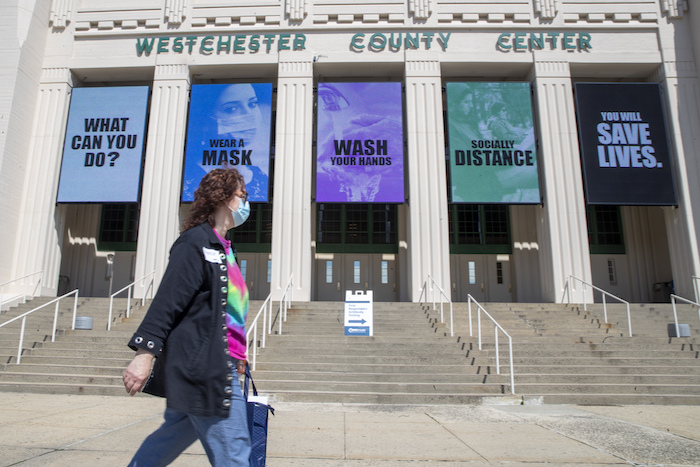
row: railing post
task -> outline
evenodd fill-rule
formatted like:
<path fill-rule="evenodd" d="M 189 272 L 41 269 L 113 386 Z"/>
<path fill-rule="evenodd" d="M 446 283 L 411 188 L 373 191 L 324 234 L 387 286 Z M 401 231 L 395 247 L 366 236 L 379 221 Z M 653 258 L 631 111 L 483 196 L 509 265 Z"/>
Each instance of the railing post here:
<path fill-rule="evenodd" d="M 477 322 L 478 340 L 479 350 L 482 350 L 481 327 L 480 324 L 481 319 L 480 318 L 481 314 L 481 310 L 480 307 L 477 307 Z"/>
<path fill-rule="evenodd" d="M 628 327 L 629 337 L 632 337 L 633 333 L 632 334 L 631 320 L 631 316 L 629 303 L 627 301 L 626 305 L 628 321 Z"/>
<path fill-rule="evenodd" d="M 18 349 L 17 364 L 21 364 L 21 356 L 24 337 L 26 320 L 26 315 L 22 320 L 20 339 Z"/>
<path fill-rule="evenodd" d="M 603 292 L 602 294 L 601 293 L 602 297 L 604 311 L 604 315 L 605 323 L 608 323 L 607 311 L 606 300 L 606 296 Z"/>
<path fill-rule="evenodd" d="M 473 337 L 472 315 L 471 307 L 472 299 L 471 295 L 468 295 L 468 305 L 469 325 L 469 329 L 470 337 Z"/>
<path fill-rule="evenodd" d="M 451 337 L 455 336 L 454 335 L 453 326 L 453 305 L 451 300 L 450 302 L 450 327 Z"/>
<path fill-rule="evenodd" d="M 59 305 L 60 301 L 57 301 L 55 307 L 54 319 L 53 323 L 52 334 L 51 342 L 55 342 L 55 338 L 57 326 L 57 320 L 59 308 Z"/>
<path fill-rule="evenodd" d="M 498 331 L 498 327 L 494 325 L 495 344 L 496 360 L 496 368 L 497 374 L 500 374 L 500 363 L 499 354 Z"/>
<path fill-rule="evenodd" d="M 114 296 L 113 294 L 110 298 L 109 311 L 108 316 L 107 331 L 111 331 L 111 325 L 113 313 L 113 302 Z"/>
<path fill-rule="evenodd" d="M 676 333 L 676 337 L 680 337 L 679 325 L 678 320 L 676 306 L 675 296 L 672 295 L 671 297 L 673 313 L 674 315 L 674 320 Z"/>

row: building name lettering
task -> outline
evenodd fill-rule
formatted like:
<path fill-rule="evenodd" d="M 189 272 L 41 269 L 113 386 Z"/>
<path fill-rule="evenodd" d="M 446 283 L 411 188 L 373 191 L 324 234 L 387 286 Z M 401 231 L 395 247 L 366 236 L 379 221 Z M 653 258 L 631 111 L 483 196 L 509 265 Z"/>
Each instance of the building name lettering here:
<path fill-rule="evenodd" d="M 435 40 L 440 45 L 443 51 L 447 49 L 451 33 L 440 33 L 436 34 L 431 32 L 425 32 L 423 33 L 393 33 L 389 34 L 377 33 L 372 34 L 367 40 L 365 33 L 358 33 L 353 36 L 350 45 L 353 50 L 361 52 L 366 49 L 372 51 L 376 51 L 408 49 L 418 49 L 422 47 L 429 50 Z"/>
<path fill-rule="evenodd" d="M 503 33 L 499 35 L 497 42 L 497 47 L 502 51 L 509 52 L 513 51 L 520 52 L 549 49 L 551 50 L 578 51 L 589 50 L 593 48 L 591 44 L 591 34 L 583 32 L 549 32 L 545 33 L 541 32 L 535 33 L 517 32 L 515 33 Z"/>
<path fill-rule="evenodd" d="M 186 54 L 199 53 L 205 55 L 228 53 L 238 54 L 251 53 L 268 53 L 288 50 L 293 51 L 302 51 L 306 49 L 306 34 L 281 33 L 279 34 L 251 34 L 229 35 L 141 37 L 136 39 L 136 51 L 138 56 L 169 53 Z M 503 52 L 523 52 L 539 50 L 587 51 L 593 49 L 591 33 L 575 32 L 508 32 L 500 34 L 496 42 L 496 48 Z M 350 49 L 355 52 L 371 51 L 375 52 L 420 49 L 430 50 L 435 45 L 439 46 L 443 51 L 447 50 L 452 33 L 434 32 L 396 32 L 386 33 L 378 32 L 373 34 L 355 33 L 350 40 Z"/>

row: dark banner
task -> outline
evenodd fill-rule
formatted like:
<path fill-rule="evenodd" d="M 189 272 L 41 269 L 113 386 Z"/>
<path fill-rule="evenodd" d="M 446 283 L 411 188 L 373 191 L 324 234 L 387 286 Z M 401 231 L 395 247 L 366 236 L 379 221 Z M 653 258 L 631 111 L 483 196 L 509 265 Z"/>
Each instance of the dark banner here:
<path fill-rule="evenodd" d="M 58 203 L 97 203 L 138 202 L 145 135 L 149 88 L 145 86 L 74 88 L 72 94 L 66 131 L 57 199 Z"/>
<path fill-rule="evenodd" d="M 192 85 L 191 93 L 183 183 L 182 198 L 183 203 L 193 201 L 195 192 L 203 176 L 212 170 L 225 165 L 236 168 L 244 177 L 250 202 L 267 202 L 269 189 L 272 83 L 238 83 L 225 84 Z"/>
<path fill-rule="evenodd" d="M 635 83 L 576 83 L 575 88 L 580 143 L 587 202 L 591 204 L 626 205 L 676 205 L 676 199 L 659 84 Z"/>
<path fill-rule="evenodd" d="M 376 83 L 361 82 L 357 83 L 318 83 L 318 108 L 317 135 L 318 140 L 316 198 L 317 202 L 404 203 L 404 196 L 402 98 L 401 83 L 393 82 Z"/>
<path fill-rule="evenodd" d="M 540 203 L 539 183 L 530 87 L 529 83 L 507 82 L 449 82 L 446 86 L 452 203 L 487 203 L 532 204 Z"/>

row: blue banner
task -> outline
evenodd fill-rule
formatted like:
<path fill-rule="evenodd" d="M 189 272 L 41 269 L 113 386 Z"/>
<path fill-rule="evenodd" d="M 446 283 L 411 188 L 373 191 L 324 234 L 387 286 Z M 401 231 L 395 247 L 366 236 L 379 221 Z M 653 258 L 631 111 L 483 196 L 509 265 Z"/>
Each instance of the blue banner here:
<path fill-rule="evenodd" d="M 135 87 L 109 87 L 73 88 L 69 111 L 57 199 L 58 203 L 79 203 L 138 202 L 145 140 L 145 133 L 149 88 L 145 86 Z"/>
<path fill-rule="evenodd" d="M 268 202 L 270 162 L 272 83 L 238 83 L 231 84 L 192 85 L 182 193 L 182 202 L 191 202 L 202 177 L 208 172 L 225 164 L 238 170 L 244 177 L 250 202 Z"/>

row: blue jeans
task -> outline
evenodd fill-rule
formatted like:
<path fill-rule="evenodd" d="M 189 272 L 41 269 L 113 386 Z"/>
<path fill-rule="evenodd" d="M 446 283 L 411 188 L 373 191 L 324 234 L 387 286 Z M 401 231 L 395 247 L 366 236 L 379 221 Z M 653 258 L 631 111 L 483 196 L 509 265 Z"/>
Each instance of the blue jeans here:
<path fill-rule="evenodd" d="M 147 437 L 130 462 L 129 467 L 146 467 L 167 466 L 177 458 L 182 452 L 199 438 L 205 450 L 211 465 L 217 467 L 249 467 L 250 439 L 248 428 L 246 406 L 235 373 L 229 418 L 196 416 L 190 415 L 171 409 L 166 409 L 164 416 L 165 421 L 157 430 Z"/>

